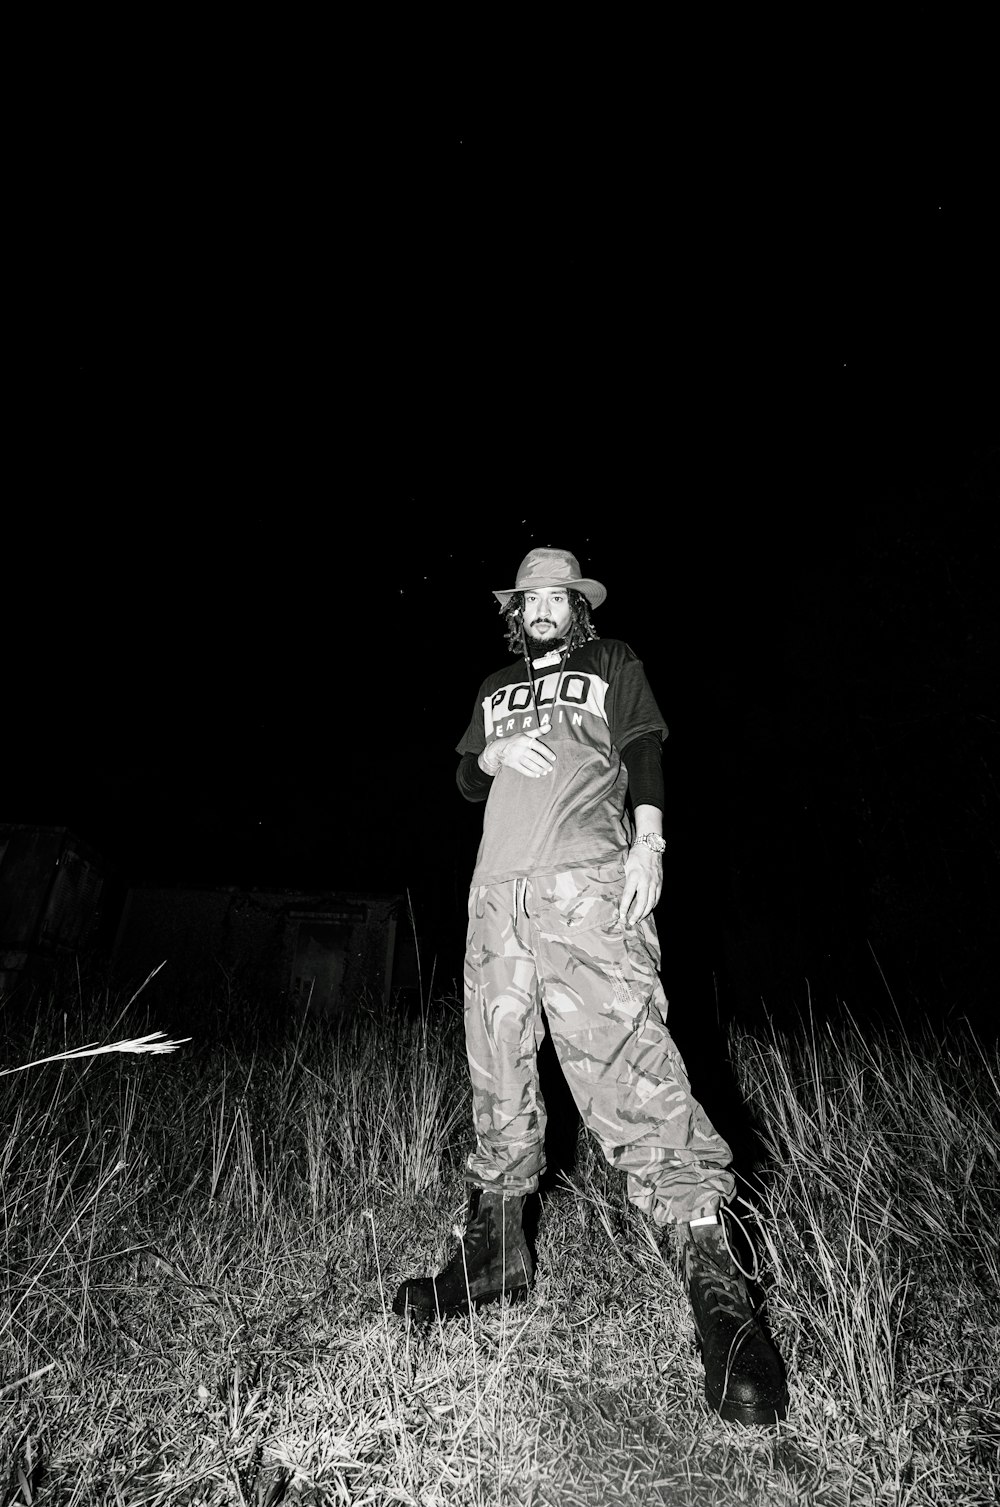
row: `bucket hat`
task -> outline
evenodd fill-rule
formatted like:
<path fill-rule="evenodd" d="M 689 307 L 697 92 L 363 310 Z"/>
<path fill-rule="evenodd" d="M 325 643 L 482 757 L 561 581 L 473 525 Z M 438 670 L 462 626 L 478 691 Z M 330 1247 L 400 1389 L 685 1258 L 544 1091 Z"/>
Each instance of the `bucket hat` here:
<path fill-rule="evenodd" d="M 576 589 L 584 595 L 592 608 L 598 607 L 606 598 L 606 589 L 599 581 L 582 577 L 576 557 L 568 551 L 549 548 L 535 548 L 526 555 L 519 568 L 515 586 L 509 589 L 497 590 L 493 593 L 503 609 L 515 592 L 562 587 Z"/>

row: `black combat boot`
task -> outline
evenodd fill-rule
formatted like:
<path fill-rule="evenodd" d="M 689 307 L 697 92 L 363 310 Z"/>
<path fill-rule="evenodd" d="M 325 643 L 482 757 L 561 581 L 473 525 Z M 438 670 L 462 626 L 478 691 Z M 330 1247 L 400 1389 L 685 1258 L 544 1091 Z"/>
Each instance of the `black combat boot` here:
<path fill-rule="evenodd" d="M 786 1417 L 788 1397 L 782 1360 L 756 1318 L 746 1281 L 729 1247 L 725 1230 L 721 1222 L 711 1225 L 679 1226 L 684 1275 L 705 1371 L 705 1393 L 710 1406 L 727 1422 L 772 1425 Z"/>
<path fill-rule="evenodd" d="M 402 1283 L 393 1302 L 393 1311 L 402 1317 L 408 1314 L 417 1322 L 433 1321 L 439 1314 L 442 1320 L 507 1298 L 513 1302 L 525 1298 L 534 1278 L 534 1261 L 524 1233 L 522 1221 L 524 1198 L 475 1188 L 470 1193 L 466 1227 L 454 1256 L 437 1276 L 408 1279 Z"/>

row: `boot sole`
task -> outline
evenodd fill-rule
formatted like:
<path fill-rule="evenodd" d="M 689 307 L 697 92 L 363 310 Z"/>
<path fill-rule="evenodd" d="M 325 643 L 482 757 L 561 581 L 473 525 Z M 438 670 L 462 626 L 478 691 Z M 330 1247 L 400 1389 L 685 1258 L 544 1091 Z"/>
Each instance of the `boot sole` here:
<path fill-rule="evenodd" d="M 430 1324 L 439 1319 L 444 1322 L 451 1318 L 468 1316 L 470 1310 L 478 1311 L 505 1302 L 512 1305 L 525 1301 L 530 1291 L 529 1286 L 521 1285 L 517 1287 L 506 1287 L 503 1291 L 480 1296 L 447 1307 L 423 1309 L 409 1302 L 393 1302 L 393 1311 L 398 1317 L 409 1318 L 413 1323 Z"/>

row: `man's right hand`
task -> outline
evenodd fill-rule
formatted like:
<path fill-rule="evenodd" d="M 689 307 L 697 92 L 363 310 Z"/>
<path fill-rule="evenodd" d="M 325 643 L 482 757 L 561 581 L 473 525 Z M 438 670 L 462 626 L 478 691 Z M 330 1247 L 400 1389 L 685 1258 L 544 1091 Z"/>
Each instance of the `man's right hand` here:
<path fill-rule="evenodd" d="M 528 777 L 537 778 L 550 772 L 557 756 L 551 748 L 538 740 L 551 731 L 551 723 L 545 722 L 541 726 L 503 740 L 501 761 L 504 766 Z"/>

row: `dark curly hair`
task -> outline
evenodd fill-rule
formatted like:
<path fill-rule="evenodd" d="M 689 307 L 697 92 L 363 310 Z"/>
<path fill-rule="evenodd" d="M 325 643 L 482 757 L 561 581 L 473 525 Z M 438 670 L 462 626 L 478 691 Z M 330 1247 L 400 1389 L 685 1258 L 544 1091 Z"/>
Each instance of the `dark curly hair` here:
<path fill-rule="evenodd" d="M 568 596 L 572 612 L 572 619 L 566 635 L 567 653 L 585 643 L 600 638 L 590 618 L 590 605 L 583 593 L 573 588 L 568 588 Z M 505 621 L 507 646 L 511 653 L 519 656 L 523 649 L 521 632 L 524 598 L 524 592 L 514 592 L 501 610 Z"/>

